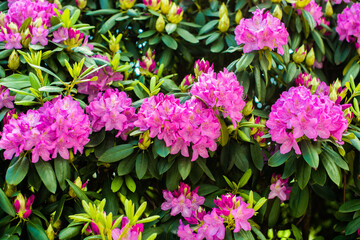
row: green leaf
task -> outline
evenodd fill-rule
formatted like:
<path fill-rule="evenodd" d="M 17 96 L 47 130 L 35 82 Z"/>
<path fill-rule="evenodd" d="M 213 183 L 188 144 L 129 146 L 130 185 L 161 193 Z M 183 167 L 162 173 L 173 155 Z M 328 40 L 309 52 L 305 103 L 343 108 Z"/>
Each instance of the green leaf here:
<path fill-rule="evenodd" d="M 178 46 L 177 42 L 170 36 L 168 35 L 163 35 L 162 34 L 161 39 L 166 46 L 174 50 L 176 50 Z"/>
<path fill-rule="evenodd" d="M 349 54 L 352 50 L 352 49 L 346 41 L 338 41 L 338 42 L 334 55 L 334 61 L 336 65 L 338 65 L 345 61 Z"/>
<path fill-rule="evenodd" d="M 302 191 L 299 187 L 298 184 L 294 184 L 294 185 L 291 190 L 289 203 L 290 209 L 291 214 L 296 218 L 298 218 L 305 214 L 306 211 L 308 206 L 309 198 L 309 191 L 307 187 L 305 187 Z"/>
<path fill-rule="evenodd" d="M 0 189 L 0 207 L 3 211 L 7 213 L 11 216 L 14 217 L 16 213 L 13 205 L 5 194 L 1 188 Z"/>
<path fill-rule="evenodd" d="M 179 184 L 179 182 L 181 178 L 180 173 L 179 175 L 178 169 L 176 165 L 173 165 L 166 174 L 166 188 L 169 190 L 175 190 Z"/>
<path fill-rule="evenodd" d="M 5 179 L 6 177 L 6 181 L 8 184 L 17 185 L 24 179 L 28 172 L 29 168 L 29 159 L 28 161 L 27 157 L 23 157 L 17 158 L 19 157 L 14 157 L 11 162 L 8 169 L 7 168 Z"/>
<path fill-rule="evenodd" d="M 357 217 L 357 218 L 348 223 L 345 229 L 345 235 L 349 235 L 355 233 L 360 227 L 360 217 Z"/>
<path fill-rule="evenodd" d="M 250 169 L 246 170 L 246 171 L 240 179 L 238 183 L 238 186 L 236 187 L 241 188 L 246 185 L 250 178 L 252 174 L 252 171 L 253 170 Z"/>
<path fill-rule="evenodd" d="M 312 32 L 314 29 L 316 24 L 315 21 L 312 16 L 309 12 L 303 9 L 302 10 L 302 14 L 307 22 Z"/>
<path fill-rule="evenodd" d="M 214 20 L 207 22 L 199 31 L 199 35 L 201 35 L 210 31 L 213 29 L 214 29 L 214 27 L 218 25 L 219 20 Z"/>
<path fill-rule="evenodd" d="M 248 146 L 245 144 L 240 144 L 235 142 L 231 142 L 230 149 L 230 156 L 231 160 L 229 161 L 234 161 L 235 164 L 237 168 L 244 172 L 249 168 L 249 160 L 247 154 L 248 156 Z"/>
<path fill-rule="evenodd" d="M 208 45 L 219 39 L 219 38 L 221 34 L 218 32 L 214 32 L 212 33 L 211 33 L 205 42 L 206 45 Z"/>
<path fill-rule="evenodd" d="M 54 166 L 57 180 L 58 180 L 60 187 L 63 191 L 65 190 L 67 186 L 66 183 L 66 179 L 69 179 L 71 176 L 71 172 L 70 165 L 69 161 L 62 158 L 58 156 L 54 161 Z"/>
<path fill-rule="evenodd" d="M 359 210 L 360 210 L 360 199 L 356 199 L 354 200 L 350 200 L 341 205 L 339 209 L 339 212 L 344 213 L 355 212 Z"/>
<path fill-rule="evenodd" d="M 135 164 L 136 156 L 137 155 L 133 155 L 131 156 L 130 156 L 121 161 L 120 162 L 118 165 L 117 172 L 119 176 L 122 176 L 130 173 L 133 169 Z"/>
<path fill-rule="evenodd" d="M 207 167 L 206 162 L 204 159 L 200 158 L 198 158 L 195 162 L 197 163 L 204 172 L 211 180 L 215 181 L 215 179 L 209 168 Z"/>
<path fill-rule="evenodd" d="M 262 101 L 263 100 L 262 95 L 262 82 L 260 70 L 258 65 L 256 65 L 255 68 L 254 74 L 255 78 L 255 82 L 257 97 L 260 100 L 258 101 Z"/>
<path fill-rule="evenodd" d="M 63 91 L 64 89 L 60 87 L 52 86 L 45 86 L 43 87 L 42 87 L 38 89 L 39 91 L 48 92 L 55 92 L 59 93 Z"/>
<path fill-rule="evenodd" d="M 285 81 L 287 83 L 291 83 L 293 79 L 294 79 L 297 74 L 297 67 L 295 63 L 293 62 L 291 62 L 287 67 L 287 69 Z"/>
<path fill-rule="evenodd" d="M 81 232 L 83 225 L 76 225 L 78 226 L 74 226 L 68 227 L 66 228 L 61 230 L 59 234 L 59 238 L 60 240 L 65 239 L 71 239 L 78 236 Z"/>
<path fill-rule="evenodd" d="M 311 172 L 311 168 L 309 165 L 302 161 L 300 161 L 298 165 L 299 165 L 297 169 L 297 176 L 298 184 L 301 189 L 304 189 L 309 181 L 310 180 Z"/>
<path fill-rule="evenodd" d="M 116 14 L 111 17 L 103 24 L 98 33 L 100 34 L 104 34 L 108 32 L 109 30 L 115 26 L 116 20 L 118 17 L 122 16 L 122 13 L 118 13 Z"/>
<path fill-rule="evenodd" d="M 355 61 L 354 63 L 349 69 L 345 75 L 342 81 L 342 85 L 345 85 L 345 83 L 350 81 L 350 78 L 351 76 L 355 79 L 359 73 L 360 71 L 360 64 L 359 64 Z"/>
<path fill-rule="evenodd" d="M 27 228 L 27 230 L 29 234 L 33 239 L 44 240 L 48 240 L 48 238 L 41 224 L 40 225 L 34 221 L 30 221 L 32 220 L 26 222 Z"/>
<path fill-rule="evenodd" d="M 192 163 L 189 158 L 181 158 L 177 161 L 178 163 L 178 170 L 183 180 L 185 180 L 188 176 L 190 174 Z"/>
<path fill-rule="evenodd" d="M 29 76 L 27 76 L 19 74 L 13 74 L 9 76 L 0 80 L 0 85 L 2 85 L 8 88 L 20 89 L 27 88 L 31 86 L 29 79 Z"/>
<path fill-rule="evenodd" d="M 313 30 L 311 34 L 312 34 L 313 38 L 314 39 L 316 44 L 319 48 L 322 54 L 325 54 L 325 48 L 323 40 L 320 34 L 317 30 Z"/>
<path fill-rule="evenodd" d="M 269 216 L 268 221 L 269 228 L 271 228 L 275 226 L 277 222 L 280 215 L 280 199 L 277 197 L 276 197 L 271 208 Z"/>
<path fill-rule="evenodd" d="M 326 155 L 328 159 L 332 159 L 335 163 L 336 165 L 345 170 L 349 171 L 349 167 L 346 161 L 336 152 L 328 146 L 327 145 L 323 145 L 323 151 L 321 155 L 319 156 Z"/>
<path fill-rule="evenodd" d="M 32 89 L 33 88 L 37 90 L 41 87 L 41 84 L 38 78 L 34 73 L 30 72 L 29 74 L 29 78 Z"/>
<path fill-rule="evenodd" d="M 219 142 L 222 145 L 220 146 L 224 146 L 228 143 L 229 139 L 229 132 L 227 128 L 227 126 L 223 118 L 218 118 L 219 123 L 220 121 L 221 127 L 221 134 Z"/>
<path fill-rule="evenodd" d="M 156 138 L 154 140 L 153 148 L 153 152 L 155 152 L 160 156 L 164 158 L 168 156 L 170 153 L 170 147 L 166 147 L 165 142 Z"/>
<path fill-rule="evenodd" d="M 112 180 L 111 185 L 111 190 L 114 192 L 116 192 L 120 190 L 121 186 L 122 186 L 124 181 L 123 177 L 119 176 L 117 176 Z"/>
<path fill-rule="evenodd" d="M 55 213 L 53 222 L 58 222 L 56 221 L 60 218 L 64 208 L 65 203 L 67 196 L 65 193 L 61 198 L 56 209 L 56 212 Z"/>
<path fill-rule="evenodd" d="M 177 24 L 172 23 L 168 23 L 167 25 L 166 23 L 165 29 L 167 33 L 168 34 L 170 35 L 172 33 L 177 29 Z"/>
<path fill-rule="evenodd" d="M 66 179 L 66 180 L 71 188 L 72 188 L 77 197 L 82 201 L 84 200 L 84 201 L 88 203 L 89 202 L 90 202 L 89 198 L 87 196 L 84 192 L 85 191 L 83 191 L 71 181 L 68 179 Z"/>
<path fill-rule="evenodd" d="M 322 163 L 328 175 L 333 182 L 339 186 L 340 186 L 341 178 L 342 175 L 340 169 L 330 157 L 329 155 L 325 154 L 324 154 L 321 160 L 322 160 Z"/>
<path fill-rule="evenodd" d="M 143 151 L 139 153 L 136 159 L 135 167 L 136 173 L 138 178 L 141 179 L 143 178 L 147 171 L 149 161 L 149 157 L 147 153 L 144 151 Z"/>
<path fill-rule="evenodd" d="M 302 234 L 302 232 L 293 224 L 291 225 L 292 231 L 296 240 L 301 240 L 303 239 Z"/>
<path fill-rule="evenodd" d="M 319 164 L 319 156 L 316 150 L 314 145 L 312 145 L 310 141 L 306 140 L 304 140 L 300 142 L 300 147 L 304 160 L 308 163 L 310 167 L 314 168 L 318 168 Z"/>
<path fill-rule="evenodd" d="M 141 38 L 139 39 L 143 38 L 147 38 L 154 35 L 157 31 L 155 30 L 150 30 L 143 32 L 137 36 L 139 37 L 137 38 Z"/>
<path fill-rule="evenodd" d="M 136 184 L 135 182 L 130 175 L 126 175 L 125 178 L 125 183 L 127 187 L 130 191 L 134 193 L 136 190 Z"/>
<path fill-rule="evenodd" d="M 291 151 L 285 154 L 281 154 L 279 149 L 277 152 L 270 157 L 268 161 L 268 165 L 272 167 L 277 167 L 281 165 L 287 161 L 290 157 L 294 157 L 295 155 L 294 151 Z"/>
<path fill-rule="evenodd" d="M 116 162 L 125 158 L 129 156 L 133 153 L 134 149 L 133 145 L 129 144 L 121 144 L 123 145 L 118 145 L 111 148 L 107 150 L 100 156 L 99 161 L 104 162 L 111 163 Z"/>
<path fill-rule="evenodd" d="M 199 40 L 192 34 L 188 31 L 182 28 L 179 28 L 179 26 L 176 30 L 177 33 L 185 40 L 191 43 L 194 43 L 195 44 L 199 42 Z"/>
<path fill-rule="evenodd" d="M 221 51 L 222 51 L 225 46 L 224 41 L 225 40 L 221 37 L 222 38 L 218 38 L 218 40 L 211 46 L 210 51 L 216 53 L 220 52 Z"/>
<path fill-rule="evenodd" d="M 55 194 L 57 187 L 57 183 L 54 170 L 50 163 L 51 162 L 46 162 L 42 160 L 39 160 L 36 164 L 35 162 L 35 167 L 38 173 L 40 178 L 46 187 L 51 193 Z"/>
<path fill-rule="evenodd" d="M 320 167 L 315 170 L 316 169 L 312 169 L 312 178 L 314 181 L 316 183 L 321 186 L 324 186 L 325 182 L 326 184 L 327 175 L 325 170 L 323 166 L 321 165 L 318 166 Z"/>
<path fill-rule="evenodd" d="M 237 72 L 244 71 L 252 62 L 256 54 L 256 52 L 255 51 L 248 53 L 244 53 L 239 60 L 236 65 L 236 70 Z"/>

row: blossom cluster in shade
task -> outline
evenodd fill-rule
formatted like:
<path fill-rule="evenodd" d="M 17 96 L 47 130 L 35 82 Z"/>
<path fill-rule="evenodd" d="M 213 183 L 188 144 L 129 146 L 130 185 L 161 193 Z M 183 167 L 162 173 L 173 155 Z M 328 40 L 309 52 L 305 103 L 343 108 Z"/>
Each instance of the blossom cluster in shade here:
<path fill-rule="evenodd" d="M 302 14 L 302 9 L 305 10 L 310 13 L 313 18 L 315 22 L 315 26 L 320 26 L 322 22 L 323 23 L 326 23 L 324 24 L 329 25 L 329 21 L 328 23 L 323 16 L 322 7 L 315 2 L 315 0 L 311 0 L 306 6 L 301 9 L 297 9 L 297 11 L 299 15 Z M 294 3 L 293 6 L 294 8 L 296 5 L 296 3 Z"/>
<path fill-rule="evenodd" d="M 17 118 L 11 118 L 8 123 L 4 125 L 2 137 L 0 141 L 0 148 L 5 150 L 4 155 L 5 159 L 11 159 L 13 155 L 18 156 L 22 152 L 31 150 L 32 158 L 32 162 L 37 163 L 40 156 L 44 161 L 48 161 L 52 158 L 56 158 L 58 154 L 65 159 L 69 159 L 69 149 L 73 149 L 75 154 L 78 150 L 81 154 L 84 146 L 89 140 L 89 135 L 91 131 L 89 118 L 84 112 L 77 101 L 73 100 L 71 96 L 67 96 L 63 98 L 58 97 L 46 103 L 37 110 L 28 110 L 25 114 L 21 115 Z"/>
<path fill-rule="evenodd" d="M 97 97 L 99 92 L 102 92 L 108 89 L 110 89 L 110 85 L 114 82 L 116 81 L 120 81 L 123 79 L 123 75 L 119 72 L 115 72 L 110 66 L 105 66 L 105 67 L 87 76 L 88 79 L 91 79 L 93 77 L 97 77 L 99 78 L 95 81 L 91 81 L 80 83 L 79 82 L 77 91 L 80 93 L 89 95 L 88 96 L 88 100 L 89 102 L 93 101 L 95 97 Z M 96 58 L 108 61 L 108 58 L 105 56 L 99 55 L 95 55 L 91 58 Z M 84 71 L 88 68 L 84 68 L 83 71 Z"/>
<path fill-rule="evenodd" d="M 243 116 L 241 112 L 244 107 L 246 103 L 242 98 L 243 94 L 243 88 L 244 87 L 240 86 L 235 74 L 232 72 L 228 72 L 225 68 L 223 72 L 215 73 L 211 67 L 207 73 L 202 73 L 199 77 L 197 82 L 191 87 L 190 93 L 194 96 L 198 97 L 207 104 L 208 107 L 216 109 L 216 114 L 220 114 L 218 113 L 221 112 L 224 118 L 229 117 L 231 120 L 235 128 L 238 122 L 240 122 Z"/>
<path fill-rule="evenodd" d="M 5 88 L 6 87 L 2 86 L 0 88 L 0 109 L 4 108 L 2 107 L 10 108 L 14 108 L 14 106 L 13 102 L 15 98 L 15 96 L 11 96 L 10 94 L 10 90 Z"/>
<path fill-rule="evenodd" d="M 51 26 L 50 19 L 51 17 L 56 15 L 53 9 L 58 7 L 56 4 L 47 1 L 35 0 L 18 0 L 8 2 L 9 9 L 6 14 L 6 15 L 0 12 L 0 42 L 5 40 L 5 49 L 21 49 L 23 45 L 27 45 L 28 43 L 35 44 L 39 42 L 42 45 L 48 45 L 48 38 L 49 31 L 47 28 Z M 23 29 L 20 33 L 20 27 L 27 18 L 31 19 L 30 27 Z"/>
<path fill-rule="evenodd" d="M 163 196 L 166 201 L 161 205 L 161 209 L 164 211 L 171 209 L 170 215 L 175 216 L 180 213 L 185 218 L 191 218 L 193 213 L 193 212 L 197 211 L 200 206 L 205 202 L 205 198 L 197 194 L 198 187 L 191 191 L 191 187 L 185 183 L 180 182 L 178 189 L 172 192 L 167 190 L 163 190 Z"/>
<path fill-rule="evenodd" d="M 291 89 L 282 93 L 280 97 L 272 107 L 266 126 L 268 127 L 273 141 L 281 144 L 280 151 L 283 154 L 287 153 L 293 148 L 296 154 L 302 154 L 298 144 L 302 137 L 306 137 L 313 140 L 334 138 L 339 143 L 341 143 L 342 135 L 349 125 L 343 114 L 342 107 L 336 104 L 325 94 L 313 95 L 309 89 L 303 86 L 289 88 Z"/>
<path fill-rule="evenodd" d="M 269 194 L 268 199 L 272 199 L 276 197 L 277 197 L 280 199 L 281 203 L 287 200 L 289 200 L 292 187 L 288 186 L 288 177 L 287 179 L 283 179 L 282 180 L 281 175 L 275 175 L 275 172 L 272 177 L 272 183 L 270 186 L 270 190 L 271 190 Z"/>
<path fill-rule="evenodd" d="M 340 37 L 340 40 L 344 40 L 345 38 L 348 42 L 352 42 L 356 41 L 357 45 L 357 48 L 359 48 L 360 42 L 360 20 L 358 16 L 360 15 L 360 3 L 354 3 L 356 4 L 352 4 L 350 8 L 349 7 L 345 8 L 341 14 L 338 14 L 337 19 L 337 25 L 336 30 Z"/>
<path fill-rule="evenodd" d="M 229 193 L 214 200 L 215 206 L 211 211 L 207 212 L 200 206 L 201 201 L 204 202 L 204 197 L 200 202 L 198 195 L 193 195 L 193 192 L 190 192 L 190 188 L 187 184 L 181 183 L 178 191 L 171 192 L 169 191 L 163 191 L 163 195 L 166 201 L 161 206 L 162 210 L 172 209 L 170 215 L 174 216 L 180 213 L 189 224 L 184 224 L 182 220 L 179 221 L 180 225 L 177 232 L 178 237 L 182 240 L 186 240 L 195 239 L 199 240 L 204 239 L 224 239 L 225 235 L 226 224 L 230 226 L 235 226 L 233 230 L 235 233 L 241 230 L 247 231 L 251 230 L 251 226 L 248 220 L 254 215 L 255 210 L 251 208 L 248 208 L 248 204 L 244 202 L 242 198 Z M 174 198 L 175 194 L 177 197 L 180 193 L 180 197 Z M 184 186 L 185 191 L 181 190 Z M 191 228 L 190 224 L 195 226 Z M 186 207 L 183 205 L 189 205 Z"/>
<path fill-rule="evenodd" d="M 105 131 L 118 130 L 116 137 L 121 136 L 124 141 L 127 137 L 126 133 L 134 127 L 134 122 L 137 116 L 135 113 L 135 108 L 131 107 L 132 101 L 131 99 L 127 97 L 125 92 L 120 92 L 116 89 L 108 89 L 103 93 L 99 93 L 97 97 L 87 106 L 86 111 L 88 113 L 92 128 L 94 132 L 98 132 L 103 128 L 105 128 Z"/>
<path fill-rule="evenodd" d="M 153 138 L 156 137 L 161 140 L 164 140 L 167 147 L 171 147 L 171 154 L 176 154 L 180 151 L 183 156 L 189 157 L 189 152 L 188 148 L 192 146 L 193 155 L 192 156 L 192 161 L 196 160 L 199 155 L 204 158 L 209 158 L 208 149 L 215 151 L 217 147 L 216 141 L 220 135 L 220 125 L 212 109 L 207 108 L 200 100 L 193 98 L 187 101 L 183 104 L 180 103 L 179 99 L 175 99 L 174 95 L 166 95 L 159 93 L 158 95 L 144 99 L 143 103 L 138 112 L 138 120 L 133 123 L 143 131 L 150 130 L 149 137 Z"/>
<path fill-rule="evenodd" d="M 264 9 L 258 9 L 253 12 L 253 17 L 250 19 L 241 19 L 240 23 L 235 29 L 235 39 L 238 45 L 244 44 L 243 48 L 243 52 L 246 53 L 250 52 L 254 50 L 259 50 L 269 48 L 273 51 L 276 47 L 279 54 L 284 54 L 283 46 L 287 44 L 289 35 L 286 29 L 284 24 L 280 20 L 273 16 L 268 12 L 264 13 Z"/>

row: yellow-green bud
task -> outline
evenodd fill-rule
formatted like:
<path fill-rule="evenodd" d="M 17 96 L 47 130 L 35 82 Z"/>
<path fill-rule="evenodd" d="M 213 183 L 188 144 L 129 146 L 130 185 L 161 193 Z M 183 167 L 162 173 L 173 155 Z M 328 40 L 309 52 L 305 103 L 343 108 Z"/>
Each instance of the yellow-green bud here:
<path fill-rule="evenodd" d="M 38 28 L 43 25 L 43 21 L 42 18 L 38 18 L 32 23 L 33 24 L 31 25 L 35 27 Z"/>
<path fill-rule="evenodd" d="M 8 27 L 11 31 L 13 33 L 18 33 L 18 27 L 15 23 L 11 22 L 7 25 Z"/>
<path fill-rule="evenodd" d="M 149 130 L 146 131 L 140 135 L 138 146 L 141 150 L 145 150 L 150 146 L 151 142 L 151 138 L 149 136 Z"/>
<path fill-rule="evenodd" d="M 87 0 L 76 0 L 76 4 L 79 9 L 81 10 L 85 8 L 87 4 Z"/>
<path fill-rule="evenodd" d="M 182 8 L 178 6 L 173 2 L 171 5 L 171 7 L 167 15 L 167 18 L 169 22 L 176 24 L 180 22 L 182 20 L 183 16 L 183 10 Z"/>
<path fill-rule="evenodd" d="M 219 10 L 219 18 L 221 19 L 223 16 L 224 15 L 228 16 L 228 11 L 226 6 L 225 3 L 222 3 L 222 4 Z"/>
<path fill-rule="evenodd" d="M 325 14 L 327 17 L 331 17 L 333 14 L 333 9 L 331 3 L 331 1 L 327 1 L 325 10 Z"/>
<path fill-rule="evenodd" d="M 5 13 L 1 12 L 0 13 L 0 26 L 4 26 L 5 24 L 5 15 L 6 17 Z"/>
<path fill-rule="evenodd" d="M 30 36 L 30 31 L 28 27 L 27 30 L 26 28 L 24 32 L 23 30 L 20 34 L 21 34 L 21 40 L 20 42 L 24 48 L 28 48 L 29 44 L 31 40 L 31 37 L 27 37 Z"/>
<path fill-rule="evenodd" d="M 273 15 L 275 17 L 279 19 L 280 21 L 282 18 L 282 8 L 281 10 L 280 5 L 277 4 L 274 10 Z"/>
<path fill-rule="evenodd" d="M 306 56 L 307 51 L 305 50 L 305 46 L 303 45 L 294 52 L 292 57 L 294 62 L 296 63 L 300 63 L 304 61 Z"/>
<path fill-rule="evenodd" d="M 10 184 L 6 184 L 5 193 L 5 194 L 7 197 L 11 197 L 17 190 L 17 186 L 15 185 Z"/>
<path fill-rule="evenodd" d="M 270 0 L 274 3 L 280 3 L 282 1 L 280 0 Z"/>
<path fill-rule="evenodd" d="M 161 0 L 161 4 L 160 9 L 161 7 L 161 11 L 164 15 L 168 14 L 169 11 L 171 7 L 171 0 Z"/>
<path fill-rule="evenodd" d="M 243 115 L 246 116 L 250 115 L 252 112 L 254 108 L 253 104 L 253 100 L 249 101 L 248 101 L 242 111 Z"/>
<path fill-rule="evenodd" d="M 311 49 L 308 53 L 306 57 L 305 64 L 306 62 L 306 65 L 310 67 L 313 66 L 313 65 L 315 61 L 315 56 L 313 48 L 311 48 Z"/>
<path fill-rule="evenodd" d="M 227 31 L 229 28 L 230 22 L 229 18 L 225 13 L 220 19 L 219 23 L 218 28 L 220 31 L 221 32 L 227 32 Z"/>
<path fill-rule="evenodd" d="M 10 56 L 9 55 L 8 66 L 9 68 L 14 71 L 17 70 L 20 65 L 20 59 L 18 54 L 16 50 L 13 50 Z"/>
<path fill-rule="evenodd" d="M 159 16 L 156 22 L 156 30 L 161 33 L 162 32 L 164 31 L 165 27 L 165 21 L 162 15 L 159 15 Z"/>
<path fill-rule="evenodd" d="M 55 238 L 55 233 L 53 228 L 51 224 L 50 223 L 46 231 L 45 232 L 49 240 L 54 240 Z"/>
<path fill-rule="evenodd" d="M 136 1 L 137 0 L 119 0 L 120 4 L 120 8 L 124 10 L 126 10 L 131 9 L 134 5 Z"/>
<path fill-rule="evenodd" d="M 336 91 L 335 90 L 334 88 L 330 93 L 329 96 L 330 100 L 335 101 L 337 100 L 338 96 Z"/>
<path fill-rule="evenodd" d="M 54 194 L 50 195 L 50 197 L 48 198 L 48 202 L 53 203 L 57 201 L 57 199 L 55 195 Z"/>
<path fill-rule="evenodd" d="M 311 0 L 297 0 L 296 3 L 296 8 L 303 8 L 309 4 Z"/>
<path fill-rule="evenodd" d="M 242 15 L 241 9 L 239 9 L 236 14 L 235 16 L 235 20 L 236 24 L 239 24 L 240 21 L 243 17 L 243 13 Z"/>

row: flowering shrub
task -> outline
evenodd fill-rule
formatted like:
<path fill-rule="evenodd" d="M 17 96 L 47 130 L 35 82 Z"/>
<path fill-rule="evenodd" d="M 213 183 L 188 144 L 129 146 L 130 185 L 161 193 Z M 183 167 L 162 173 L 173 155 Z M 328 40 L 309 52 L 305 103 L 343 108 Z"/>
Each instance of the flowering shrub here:
<path fill-rule="evenodd" d="M 109 239 L 199 239 L 359 239 L 360 146 L 359 21 L 359 2 L 346 0 L 236 1 L 110 0 L 9 0 L 0 2 L 0 162 L 0 239 Z"/>

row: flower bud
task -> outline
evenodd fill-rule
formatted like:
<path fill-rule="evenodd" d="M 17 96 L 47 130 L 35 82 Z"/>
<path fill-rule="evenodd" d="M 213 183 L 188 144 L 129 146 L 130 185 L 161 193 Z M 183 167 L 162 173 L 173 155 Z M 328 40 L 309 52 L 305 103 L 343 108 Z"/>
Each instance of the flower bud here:
<path fill-rule="evenodd" d="M 161 0 L 161 11 L 163 15 L 164 13 L 164 15 L 168 14 L 169 11 L 171 7 L 171 0 Z"/>
<path fill-rule="evenodd" d="M 297 0 L 296 3 L 296 8 L 303 8 L 309 4 L 311 0 Z"/>
<path fill-rule="evenodd" d="M 79 9 L 81 10 L 85 8 L 87 4 L 87 0 L 76 0 L 76 4 Z"/>
<path fill-rule="evenodd" d="M 83 185 L 81 178 L 79 177 L 77 177 L 73 183 L 80 189 L 84 191 L 87 191 L 87 185 L 88 181 L 86 181 Z M 69 196 L 73 198 L 75 198 L 77 196 L 72 188 L 70 186 L 69 191 Z"/>
<path fill-rule="evenodd" d="M 212 68 L 213 68 L 213 64 L 210 66 L 209 62 L 206 60 L 205 62 L 205 59 L 199 59 L 195 62 L 194 67 L 195 78 L 197 78 L 203 73 L 207 73 L 211 67 Z"/>
<path fill-rule="evenodd" d="M 27 28 L 27 30 L 26 28 L 24 32 L 23 30 L 20 34 L 21 34 L 21 38 L 20 42 L 24 48 L 28 48 L 29 44 L 31 40 L 31 36 L 29 28 Z"/>
<path fill-rule="evenodd" d="M 113 54 L 115 54 L 119 51 L 120 47 L 120 44 L 119 44 L 121 40 L 122 36 L 121 32 L 116 38 L 115 35 L 111 35 L 109 43 L 109 48 Z"/>
<path fill-rule="evenodd" d="M 151 142 L 151 138 L 149 136 L 149 130 L 146 131 L 140 135 L 138 146 L 141 150 L 145 150 L 150 146 Z"/>
<path fill-rule="evenodd" d="M 62 9 L 63 8 L 62 5 L 59 0 L 55 0 L 53 1 L 55 5 L 56 3 L 56 5 L 58 9 Z"/>
<path fill-rule="evenodd" d="M 336 91 L 335 90 L 334 88 L 330 93 L 329 96 L 330 100 L 335 101 L 337 100 L 338 96 Z"/>
<path fill-rule="evenodd" d="M 16 50 L 13 50 L 10 56 L 9 55 L 8 66 L 9 68 L 14 71 L 17 70 L 20 65 L 20 59 L 18 54 Z"/>
<path fill-rule="evenodd" d="M 226 6 L 225 3 L 222 3 L 222 4 L 219 10 L 219 18 L 221 19 L 224 15 L 228 16 L 228 11 Z"/>
<path fill-rule="evenodd" d="M 225 13 L 220 19 L 219 23 L 218 28 L 220 31 L 221 32 L 227 32 L 227 31 L 229 28 L 230 22 L 229 18 Z"/>
<path fill-rule="evenodd" d="M 156 30 L 161 33 L 162 32 L 164 31 L 165 27 L 165 21 L 162 15 L 159 15 L 159 16 L 156 22 Z"/>
<path fill-rule="evenodd" d="M 294 52 L 292 57 L 294 62 L 296 63 L 300 63 L 304 61 L 306 56 L 307 51 L 305 50 L 305 46 L 303 45 Z"/>
<path fill-rule="evenodd" d="M 11 197 L 17 190 L 17 186 L 15 185 L 10 184 L 6 184 L 5 193 L 5 194 L 7 197 Z"/>
<path fill-rule="evenodd" d="M 270 0 L 274 3 L 280 3 L 282 1 L 280 0 Z"/>
<path fill-rule="evenodd" d="M 250 115 L 252 112 L 254 108 L 253 104 L 253 100 L 249 101 L 248 101 L 242 111 L 243 115 L 246 116 Z"/>
<path fill-rule="evenodd" d="M 2 12 L 0 12 L 0 27 L 5 25 L 5 17 L 7 15 Z"/>
<path fill-rule="evenodd" d="M 280 5 L 277 4 L 274 10 L 273 15 L 275 17 L 279 19 L 280 21 L 282 18 L 282 8 L 281 10 Z"/>
<path fill-rule="evenodd" d="M 241 19 L 243 18 L 243 13 L 242 15 L 241 9 L 239 9 L 236 14 L 235 16 L 235 20 L 236 24 L 239 24 Z"/>
<path fill-rule="evenodd" d="M 183 11 L 182 7 L 180 7 L 174 3 L 173 4 L 172 2 L 171 7 L 167 15 L 167 18 L 169 22 L 176 24 L 180 22 L 182 20 L 183 16 Z"/>
<path fill-rule="evenodd" d="M 30 25 L 37 28 L 38 28 L 42 26 L 43 25 L 43 21 L 41 17 L 40 17 L 36 18 L 36 20 Z"/>
<path fill-rule="evenodd" d="M 311 48 L 311 49 L 306 56 L 306 58 L 305 62 L 308 67 L 314 66 L 313 65 L 315 61 L 315 56 L 313 48 Z"/>
<path fill-rule="evenodd" d="M 120 8 L 124 10 L 126 10 L 131 9 L 134 5 L 136 1 L 137 0 L 119 0 L 120 4 Z"/>
<path fill-rule="evenodd" d="M 32 204 L 33 204 L 35 197 L 36 196 L 32 195 L 28 198 L 30 199 L 23 198 L 25 197 L 20 193 L 19 193 L 16 198 L 14 203 L 14 207 L 17 214 L 20 218 L 25 219 L 29 217 L 31 213 Z"/>
<path fill-rule="evenodd" d="M 11 31 L 13 33 L 18 33 L 18 27 L 15 23 L 11 22 L 7 24 L 7 26 Z"/>
<path fill-rule="evenodd" d="M 187 87 L 191 85 L 192 83 L 193 85 L 194 80 L 194 76 L 193 76 L 190 74 L 186 76 L 183 80 L 180 85 L 180 88 L 182 92 L 186 92 L 188 89 Z"/>
<path fill-rule="evenodd" d="M 331 3 L 331 1 L 327 1 L 325 9 L 325 14 L 327 17 L 331 17 L 333 14 L 333 9 Z"/>
<path fill-rule="evenodd" d="M 51 223 L 50 225 L 49 223 L 49 225 L 46 231 L 45 232 L 49 240 L 54 240 L 55 238 L 55 234 L 54 230 Z"/>
<path fill-rule="evenodd" d="M 160 1 L 162 0 L 143 0 L 144 5 L 148 8 L 152 10 L 157 11 L 160 7 Z"/>

